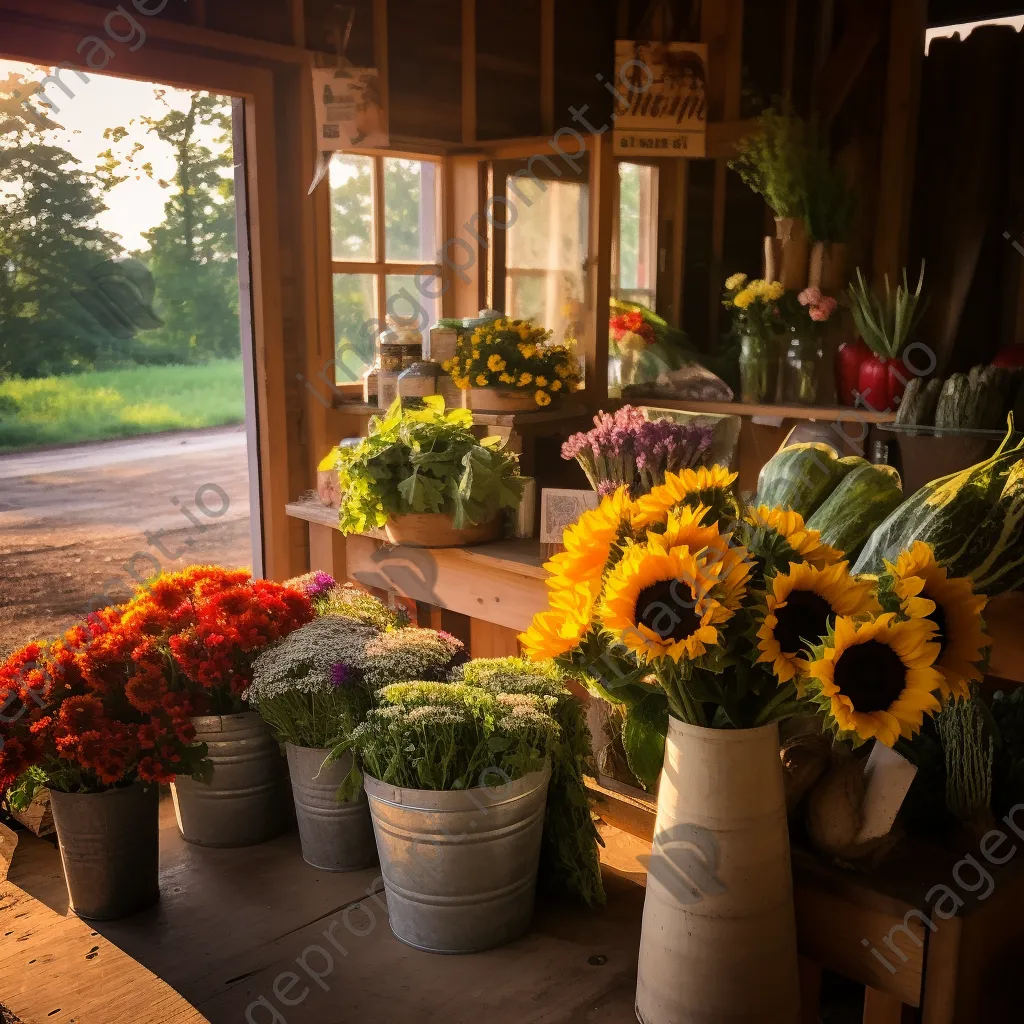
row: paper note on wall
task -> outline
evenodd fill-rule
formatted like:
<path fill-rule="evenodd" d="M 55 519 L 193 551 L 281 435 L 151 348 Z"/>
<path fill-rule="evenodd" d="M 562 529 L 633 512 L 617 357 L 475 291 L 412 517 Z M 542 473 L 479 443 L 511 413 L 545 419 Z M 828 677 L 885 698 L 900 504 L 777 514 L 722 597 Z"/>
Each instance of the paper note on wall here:
<path fill-rule="evenodd" d="M 382 104 L 378 70 L 374 68 L 327 68 L 312 70 L 318 141 L 318 150 L 325 151 L 355 148 L 380 148 L 389 146 L 387 121 Z"/>

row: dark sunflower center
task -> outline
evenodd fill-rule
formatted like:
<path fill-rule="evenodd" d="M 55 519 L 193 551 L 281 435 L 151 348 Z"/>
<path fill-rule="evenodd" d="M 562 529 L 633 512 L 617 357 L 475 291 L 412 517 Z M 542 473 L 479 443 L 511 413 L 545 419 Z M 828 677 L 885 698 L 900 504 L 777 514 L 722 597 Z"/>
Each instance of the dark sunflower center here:
<path fill-rule="evenodd" d="M 784 606 L 776 611 L 778 621 L 775 631 L 775 636 L 783 652 L 787 654 L 802 653 L 806 642 L 816 643 L 826 634 L 828 618 L 832 613 L 832 608 L 826 600 L 813 592 L 805 591 L 793 591 L 787 598 Z"/>
<path fill-rule="evenodd" d="M 870 640 L 845 650 L 836 663 L 834 680 L 841 692 L 851 700 L 855 711 L 865 713 L 886 710 L 897 700 L 905 685 L 906 669 L 898 655 L 888 645 L 876 640 Z"/>
<path fill-rule="evenodd" d="M 933 601 L 935 609 L 926 617 L 935 624 L 938 630 L 937 639 L 940 644 L 940 655 L 944 652 L 947 645 L 947 618 L 944 609 L 940 603 L 929 597 L 928 599 Z M 921 596 L 928 597 L 926 593 Z"/>
<path fill-rule="evenodd" d="M 692 590 L 688 584 L 680 580 L 664 580 L 644 588 L 638 596 L 636 606 L 636 621 L 652 630 L 664 641 L 681 641 L 693 634 L 700 625 L 700 618 L 693 607 L 695 603 Z"/>

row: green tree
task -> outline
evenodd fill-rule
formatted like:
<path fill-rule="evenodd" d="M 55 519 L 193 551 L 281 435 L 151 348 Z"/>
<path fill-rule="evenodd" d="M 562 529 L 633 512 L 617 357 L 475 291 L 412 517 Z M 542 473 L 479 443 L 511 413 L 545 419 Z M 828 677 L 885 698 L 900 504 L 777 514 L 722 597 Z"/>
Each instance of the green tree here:
<path fill-rule="evenodd" d="M 18 73 L 0 80 L 0 371 L 30 377 L 89 369 L 124 359 L 131 339 L 109 334 L 75 298 L 90 288 L 91 273 L 120 250 L 115 236 L 97 227 L 97 216 L 107 208 L 103 198 L 105 187 L 102 178 L 52 141 L 60 126 L 41 113 L 30 113 L 22 103 L 33 89 Z"/>
<path fill-rule="evenodd" d="M 143 118 L 151 133 L 174 149 L 176 170 L 172 180 L 154 179 L 169 192 L 163 223 L 144 234 L 151 251 L 142 255 L 156 280 L 156 311 L 165 323 L 163 327 L 147 334 L 136 356 L 146 361 L 193 362 L 238 354 L 240 346 L 236 235 L 230 105 L 224 98 L 204 93 L 193 93 L 187 111 L 170 108 L 161 119 Z M 153 178 L 153 167 L 147 162 L 141 166 Z M 157 96 L 166 102 L 164 90 L 157 90 Z"/>

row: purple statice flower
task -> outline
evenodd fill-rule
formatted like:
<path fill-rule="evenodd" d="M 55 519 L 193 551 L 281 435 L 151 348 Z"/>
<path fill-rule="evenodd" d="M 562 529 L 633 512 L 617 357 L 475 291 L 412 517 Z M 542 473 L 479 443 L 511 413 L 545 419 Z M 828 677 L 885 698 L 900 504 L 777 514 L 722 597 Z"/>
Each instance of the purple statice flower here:
<path fill-rule="evenodd" d="M 337 662 L 330 666 L 328 673 L 328 678 L 332 686 L 338 688 L 351 685 L 354 681 L 354 674 L 350 666 L 343 662 Z"/>
<path fill-rule="evenodd" d="M 322 570 L 317 570 L 311 574 L 312 578 L 306 586 L 306 595 L 312 599 L 319 597 L 328 592 L 336 586 L 336 581 L 330 574 Z"/>

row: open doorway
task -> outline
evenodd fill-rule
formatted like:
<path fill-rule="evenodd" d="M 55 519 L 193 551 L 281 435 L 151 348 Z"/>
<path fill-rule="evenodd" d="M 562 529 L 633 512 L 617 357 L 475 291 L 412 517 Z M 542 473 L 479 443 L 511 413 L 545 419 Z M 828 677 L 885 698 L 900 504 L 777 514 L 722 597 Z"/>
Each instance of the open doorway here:
<path fill-rule="evenodd" d="M 249 438 L 254 432 L 251 364 L 245 365 L 249 310 L 240 300 L 236 181 L 239 101 L 211 93 L 169 88 L 153 83 L 0 60 L 0 509 L 0 655 L 31 638 L 50 636 L 91 610 L 126 599 L 137 582 L 193 562 L 260 566 L 259 515 L 251 516 Z"/>

